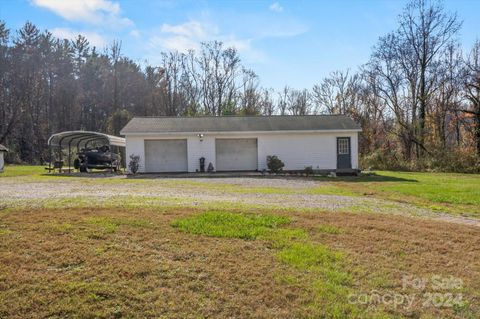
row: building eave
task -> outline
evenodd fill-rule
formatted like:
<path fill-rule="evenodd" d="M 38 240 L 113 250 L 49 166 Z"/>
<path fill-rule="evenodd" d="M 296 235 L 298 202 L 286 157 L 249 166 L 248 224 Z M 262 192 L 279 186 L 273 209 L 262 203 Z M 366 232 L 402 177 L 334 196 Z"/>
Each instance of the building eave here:
<path fill-rule="evenodd" d="M 339 129 L 331 130 L 333 129 L 323 130 L 286 130 L 264 131 L 197 131 L 175 132 L 127 132 L 121 131 L 119 135 L 128 136 L 158 136 L 187 135 L 195 135 L 199 134 L 210 135 L 231 135 L 254 134 L 285 134 L 312 133 L 357 133 L 362 131 L 362 129 L 358 128 L 356 129 Z"/>

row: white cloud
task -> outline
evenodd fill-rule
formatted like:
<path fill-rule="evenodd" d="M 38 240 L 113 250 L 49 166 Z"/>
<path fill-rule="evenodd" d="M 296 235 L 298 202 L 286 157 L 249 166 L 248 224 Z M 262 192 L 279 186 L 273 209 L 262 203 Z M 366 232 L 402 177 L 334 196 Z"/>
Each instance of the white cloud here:
<path fill-rule="evenodd" d="M 277 2 L 272 3 L 269 7 L 269 11 L 270 10 L 274 12 L 278 12 L 278 13 L 283 11 L 283 7 Z"/>
<path fill-rule="evenodd" d="M 140 37 L 141 34 L 139 30 L 135 29 L 131 31 L 130 30 L 129 35 L 134 37 L 136 38 Z"/>
<path fill-rule="evenodd" d="M 93 32 L 82 32 L 76 31 L 66 28 L 54 28 L 49 30 L 52 34 L 54 36 L 58 38 L 63 39 L 74 40 L 80 34 L 87 38 L 87 39 L 92 46 L 96 46 L 98 48 L 102 48 L 106 46 L 107 42 L 104 37 L 97 33 Z"/>
<path fill-rule="evenodd" d="M 108 0 L 32 0 L 33 4 L 39 7 L 45 8 L 51 11 L 69 21 L 85 22 L 90 24 L 101 25 L 118 28 L 119 27 L 124 27 L 133 25 L 133 22 L 127 18 L 121 16 L 121 10 L 120 5 L 116 2 Z"/>
<path fill-rule="evenodd" d="M 191 49 L 198 49 L 202 41 L 208 41 L 214 39 L 218 39 L 219 36 L 217 28 L 211 25 L 192 20 L 185 23 L 176 25 L 163 24 L 160 29 L 161 34 L 153 37 L 150 42 L 157 46 L 159 45 L 165 49 L 172 51 L 176 51 L 185 52 Z"/>
<path fill-rule="evenodd" d="M 241 39 L 232 34 L 222 34 L 215 25 L 197 20 L 191 20 L 184 23 L 175 25 L 167 24 L 163 24 L 153 36 L 149 40 L 150 53 L 148 58 L 150 62 L 157 63 L 159 60 L 159 52 L 164 51 L 173 51 L 186 52 L 189 50 L 198 50 L 202 42 L 206 42 L 215 40 L 222 41 L 226 47 L 235 47 L 244 59 L 252 61 L 258 61 L 264 58 L 263 54 L 252 47 L 252 39 Z"/>
<path fill-rule="evenodd" d="M 161 28 L 161 32 L 165 33 L 169 33 L 181 36 L 196 38 L 204 38 L 212 34 L 218 34 L 218 28 L 206 24 L 198 21 L 192 20 L 182 24 L 177 25 L 163 24 Z"/>
<path fill-rule="evenodd" d="M 189 38 L 180 36 L 175 36 L 163 37 L 155 36 L 150 39 L 149 44 L 153 47 L 158 47 L 163 50 L 173 51 L 186 52 L 191 49 L 195 50 L 199 48 L 199 42 Z"/>

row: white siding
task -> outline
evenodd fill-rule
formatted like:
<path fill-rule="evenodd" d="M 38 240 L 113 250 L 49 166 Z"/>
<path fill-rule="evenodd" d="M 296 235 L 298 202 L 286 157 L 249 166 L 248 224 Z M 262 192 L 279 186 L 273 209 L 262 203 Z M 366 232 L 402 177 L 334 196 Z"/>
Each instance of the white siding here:
<path fill-rule="evenodd" d="M 267 169 L 266 157 L 269 155 L 276 155 L 279 159 L 283 161 L 285 165 L 284 170 L 301 170 L 310 165 L 315 169 L 332 169 L 336 168 L 336 137 L 325 134 L 296 134 L 283 136 L 279 135 L 267 135 L 259 138 L 259 162 L 260 170 Z"/>
<path fill-rule="evenodd" d="M 200 166 L 199 159 L 204 156 L 205 160 L 205 170 L 207 170 L 209 163 L 212 163 L 213 167 L 216 168 L 215 155 L 215 137 L 210 135 L 209 136 L 205 135 L 203 138 L 199 138 L 196 134 L 192 136 L 188 137 L 188 154 L 189 158 L 188 160 L 189 172 L 195 172 L 196 170 L 200 170 Z"/>
<path fill-rule="evenodd" d="M 359 154 L 358 147 L 358 133 L 354 133 L 356 134 L 350 134 L 351 140 L 352 163 L 352 167 L 353 169 L 357 169 L 359 168 L 358 161 L 358 152 Z"/>
<path fill-rule="evenodd" d="M 4 168 L 4 154 L 6 154 L 2 151 L 0 151 L 0 172 L 2 172 Z"/>
<path fill-rule="evenodd" d="M 357 133 L 330 133 L 308 133 L 286 134 L 266 134 L 259 137 L 259 170 L 267 169 L 266 155 L 276 155 L 285 163 L 284 170 L 302 170 L 306 167 L 311 165 L 313 169 L 336 169 L 336 137 L 351 137 L 352 149 L 352 168 L 358 168 L 358 158 Z"/>
<path fill-rule="evenodd" d="M 130 161 L 130 155 L 137 155 L 140 157 L 139 164 L 139 172 L 145 172 L 145 152 L 144 148 L 145 142 L 144 143 L 145 137 L 139 136 L 126 136 L 126 164 L 128 169 L 128 164 Z"/>
<path fill-rule="evenodd" d="M 173 139 L 187 138 L 188 172 L 194 172 L 199 169 L 199 157 L 205 157 L 205 170 L 210 162 L 216 169 L 215 154 L 215 138 L 258 138 L 258 170 L 267 169 L 266 160 L 266 155 L 277 155 L 285 164 L 285 170 L 303 170 L 306 166 L 310 166 L 314 169 L 321 169 L 332 170 L 336 169 L 336 137 L 351 137 L 351 143 L 352 169 L 358 169 L 358 132 L 274 132 L 270 133 L 205 133 L 201 139 L 196 133 L 188 134 L 170 134 L 126 135 L 126 145 L 127 162 L 128 164 L 130 154 L 140 155 L 140 167 L 139 172 L 145 172 L 145 162 L 144 141 L 150 139 L 160 139 L 164 138 Z"/>

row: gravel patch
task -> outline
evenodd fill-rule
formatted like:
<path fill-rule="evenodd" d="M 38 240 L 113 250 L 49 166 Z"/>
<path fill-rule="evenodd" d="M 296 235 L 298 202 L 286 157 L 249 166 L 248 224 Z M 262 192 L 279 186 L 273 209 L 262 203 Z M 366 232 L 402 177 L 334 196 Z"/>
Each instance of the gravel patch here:
<path fill-rule="evenodd" d="M 199 182 L 215 184 L 227 184 L 236 186 L 247 187 L 271 187 L 276 188 L 299 189 L 304 189 L 313 187 L 321 185 L 322 183 L 311 180 L 292 179 L 284 178 L 286 179 L 274 178 L 258 178 L 246 177 L 244 178 L 201 178 L 191 179 Z"/>
<path fill-rule="evenodd" d="M 172 178 L 152 179 L 145 182 L 128 181 L 124 183 L 107 179 L 63 178 L 51 179 L 40 182 L 19 178 L 1 178 L 0 183 L 0 207 L 8 207 L 12 205 L 40 206 L 49 201 L 82 197 L 101 202 L 115 198 L 136 196 L 142 201 L 154 198 L 176 201 L 185 205 L 193 205 L 226 202 L 264 207 L 295 209 L 315 209 L 335 212 L 352 211 L 416 216 L 441 220 L 449 222 L 480 226 L 480 220 L 437 213 L 412 205 L 368 197 L 358 197 L 301 193 L 303 190 L 328 184 L 327 183 L 310 180 L 247 177 L 245 178 L 188 178 L 176 179 Z M 299 192 L 283 194 L 279 193 L 245 192 L 236 192 L 232 186 L 237 186 L 243 189 L 254 188 L 269 188 Z M 229 186 L 222 189 L 222 185 Z"/>

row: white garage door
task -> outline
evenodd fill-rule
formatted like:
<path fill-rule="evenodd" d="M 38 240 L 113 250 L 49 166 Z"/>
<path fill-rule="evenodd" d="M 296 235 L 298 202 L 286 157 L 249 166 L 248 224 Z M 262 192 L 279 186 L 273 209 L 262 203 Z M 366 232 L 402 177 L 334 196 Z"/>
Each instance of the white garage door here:
<path fill-rule="evenodd" d="M 217 171 L 242 171 L 257 170 L 258 167 L 257 162 L 257 139 L 216 139 L 216 159 Z"/>
<path fill-rule="evenodd" d="M 146 172 L 185 172 L 188 170 L 187 161 L 187 139 L 173 139 L 169 140 L 145 140 L 145 164 Z"/>

